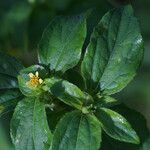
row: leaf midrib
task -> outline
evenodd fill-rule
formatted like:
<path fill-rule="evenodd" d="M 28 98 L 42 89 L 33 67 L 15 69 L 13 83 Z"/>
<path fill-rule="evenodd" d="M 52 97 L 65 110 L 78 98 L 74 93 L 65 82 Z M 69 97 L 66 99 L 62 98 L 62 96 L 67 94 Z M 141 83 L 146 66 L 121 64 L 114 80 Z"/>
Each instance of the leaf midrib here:
<path fill-rule="evenodd" d="M 108 61 L 103 72 L 103 74 L 100 80 L 101 80 L 108 66 L 109 66 L 110 63 L 110 60 L 114 53 L 114 50 L 116 46 L 116 43 L 118 43 L 118 35 L 119 35 L 119 31 L 121 30 L 120 28 L 121 28 L 121 22 L 122 22 L 123 15 L 122 15 L 125 9 L 123 8 L 123 10 L 121 14 L 120 22 L 119 22 L 119 27 L 118 30 L 117 30 L 118 32 L 117 32 L 116 39 L 112 51 L 110 51 L 108 46 L 108 50 L 109 52 L 113 52 L 109 55 Z M 108 31 L 110 29 L 110 25 L 112 25 L 109 23 Z M 107 45 L 108 45 L 108 35 L 107 35 Z M 104 86 L 107 87 L 110 83 L 107 84 L 107 85 Z M 114 15 L 114 12 L 113 12 L 113 15 L 111 16 L 111 19 L 112 19 L 112 16 Z M 111 22 L 111 21 L 110 21 Z M 108 33 L 109 34 L 109 33 Z"/>

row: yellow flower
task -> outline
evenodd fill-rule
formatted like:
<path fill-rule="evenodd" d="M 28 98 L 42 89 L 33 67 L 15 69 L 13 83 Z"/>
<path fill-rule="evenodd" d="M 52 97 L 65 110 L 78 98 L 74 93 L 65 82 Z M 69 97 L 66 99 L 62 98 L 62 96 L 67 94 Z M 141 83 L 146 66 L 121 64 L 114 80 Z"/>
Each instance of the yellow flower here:
<path fill-rule="evenodd" d="M 35 75 L 33 73 L 29 73 L 28 75 L 30 79 L 27 83 L 28 86 L 31 87 L 36 87 L 41 84 L 43 83 L 43 81 L 39 76 L 39 72 L 36 72 Z"/>

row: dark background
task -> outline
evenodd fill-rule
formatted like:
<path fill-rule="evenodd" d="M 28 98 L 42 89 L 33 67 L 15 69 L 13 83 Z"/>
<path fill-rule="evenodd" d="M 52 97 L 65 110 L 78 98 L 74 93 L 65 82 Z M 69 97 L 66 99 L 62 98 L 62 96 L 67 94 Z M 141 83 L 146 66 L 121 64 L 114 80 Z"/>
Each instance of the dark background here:
<path fill-rule="evenodd" d="M 138 17 L 141 27 L 141 31 L 144 39 L 145 45 L 145 51 L 144 60 L 140 69 L 139 70 L 135 80 L 130 83 L 124 90 L 117 95 L 120 100 L 124 102 L 130 107 L 135 109 L 141 112 L 145 117 L 147 121 L 147 125 L 150 130 L 150 0 L 133 0 L 128 1 L 124 0 L 78 0 L 0 0 L 0 50 L 1 50 L 14 56 L 21 60 L 25 66 L 37 63 L 37 54 L 36 52 L 38 43 L 41 37 L 43 30 L 52 19 L 53 18 L 58 15 L 68 15 L 77 14 L 85 11 L 89 9 L 89 8 L 93 8 L 93 15 L 90 19 L 90 26 L 89 31 L 92 31 L 92 27 L 97 23 L 106 12 L 112 8 L 128 3 L 132 3 L 132 5 L 135 11 L 135 15 Z M 9 118 L 11 117 L 11 113 L 3 117 L 3 124 L 5 124 L 5 127 L 8 131 L 9 127 Z"/>

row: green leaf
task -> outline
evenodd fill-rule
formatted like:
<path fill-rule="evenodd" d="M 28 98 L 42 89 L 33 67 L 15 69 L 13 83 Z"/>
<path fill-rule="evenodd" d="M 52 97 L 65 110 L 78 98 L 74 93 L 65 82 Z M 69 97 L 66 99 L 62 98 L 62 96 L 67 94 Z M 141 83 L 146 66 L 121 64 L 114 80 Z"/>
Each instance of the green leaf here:
<path fill-rule="evenodd" d="M 138 21 L 137 20 L 134 16 L 132 7 L 129 5 L 117 10 L 113 10 L 115 11 L 110 12 L 105 16 L 107 20 L 110 16 L 109 22 L 110 21 L 108 29 L 108 38 L 109 36 L 108 45 L 108 50 L 110 51 L 112 50 L 110 57 L 109 55 L 109 60 L 106 67 L 100 82 L 102 92 L 104 89 L 104 93 L 111 94 L 115 93 L 119 91 L 123 88 L 132 80 L 136 73 L 136 71 L 140 64 L 143 57 L 143 42 L 139 27 Z"/>
<path fill-rule="evenodd" d="M 21 63 L 13 57 L 5 54 L 1 52 L 0 53 L 0 90 L 5 89 L 9 89 L 18 88 L 17 78 L 16 78 L 19 73 L 19 72 L 23 67 Z"/>
<path fill-rule="evenodd" d="M 63 102 L 69 105 L 81 110 L 84 105 L 89 103 L 90 100 L 91 102 L 91 97 L 86 93 L 82 92 L 77 86 L 65 80 L 53 77 L 52 78 L 46 79 L 44 82 L 45 86 L 43 86 L 43 89 L 46 91 L 48 91 L 53 95 L 59 99 Z"/>
<path fill-rule="evenodd" d="M 27 84 L 30 80 L 29 73 L 33 73 L 35 75 L 37 71 L 39 74 L 39 78 L 41 78 L 43 80 L 47 77 L 48 73 L 43 66 L 38 65 L 34 65 L 32 66 L 31 66 L 20 71 L 20 73 L 18 77 L 19 87 L 21 92 L 26 96 L 33 96 L 40 95 L 42 92 L 42 84 L 40 84 L 36 86 L 30 86 Z"/>
<path fill-rule="evenodd" d="M 23 67 L 23 65 L 17 60 L 13 57 L 5 54 L 1 52 L 0 53 L 0 117 L 4 114 L 12 110 L 16 105 L 19 100 L 22 99 L 22 94 L 19 92 L 18 87 L 17 74 L 18 76 L 19 72 Z"/>
<path fill-rule="evenodd" d="M 135 130 L 138 135 L 139 136 L 141 141 L 140 145 L 136 145 L 131 143 L 127 143 L 115 140 L 116 139 L 111 138 L 104 133 L 103 136 L 101 147 L 101 150 L 111 150 L 109 149 L 118 150 L 142 150 L 139 148 L 141 148 L 143 144 L 149 136 L 150 135 L 149 131 L 147 127 L 147 123 L 145 118 L 144 117 L 144 116 L 132 109 L 127 108 L 125 105 L 121 104 L 121 105 L 113 107 L 113 110 L 118 112 L 120 114 L 124 116 L 130 123 Z"/>
<path fill-rule="evenodd" d="M 24 68 L 23 67 L 21 63 L 13 57 L 5 54 L 1 52 L 0 53 L 0 74 L 4 74 L 12 77 L 17 77 L 17 74 L 18 76 L 20 70 Z"/>
<path fill-rule="evenodd" d="M 150 132 L 147 125 L 147 121 L 145 117 L 146 116 L 144 116 L 140 113 L 134 110 L 129 108 L 126 106 L 124 105 L 126 104 L 122 104 L 118 106 L 114 106 L 112 109 L 125 117 L 130 123 L 140 138 L 141 143 L 142 143 L 149 137 L 150 133 Z"/>
<path fill-rule="evenodd" d="M 5 90 L 3 89 L 7 90 L 5 89 L 11 89 L 18 88 L 18 85 L 17 78 L 9 76 L 10 75 L 1 74 L 0 72 L 0 84 L 1 82 L 0 86 L 0 90 Z"/>
<path fill-rule="evenodd" d="M 54 133 L 54 135 L 52 143 L 51 150 L 93 150 L 98 150 L 100 146 L 101 138 L 101 128 L 99 122 L 94 115 L 88 114 L 85 115 L 78 111 L 74 111 L 72 112 L 67 114 L 62 118 L 58 124 Z"/>
<path fill-rule="evenodd" d="M 100 108 L 103 107 L 112 107 L 121 103 L 122 102 L 120 102 L 114 98 L 109 96 L 107 96 L 101 97 L 97 96 L 95 101 L 96 107 Z"/>
<path fill-rule="evenodd" d="M 18 89 L 13 89 L 9 90 L 0 90 L 0 117 L 6 113 L 13 110 L 16 105 L 17 105 L 18 101 L 20 101 L 23 97 L 21 93 Z"/>
<path fill-rule="evenodd" d="M 42 64 L 49 65 L 49 66 L 51 70 L 64 72 L 69 69 L 75 66 L 78 62 L 80 58 L 81 52 L 82 47 L 86 36 L 86 21 L 83 14 L 79 16 L 66 17 L 60 16 L 62 17 L 56 17 L 48 26 L 44 32 L 41 40 L 39 46 L 38 52 L 39 58 L 39 62 Z"/>
<path fill-rule="evenodd" d="M 102 35 L 101 22 L 100 22 L 96 28 L 94 30 L 91 36 L 90 42 L 86 50 L 86 52 L 83 60 L 81 66 L 81 73 L 85 80 L 86 86 L 86 88 L 89 90 L 87 91 L 92 91 L 97 90 L 100 79 L 104 71 L 105 67 L 107 63 L 108 57 L 107 47 Z"/>
<path fill-rule="evenodd" d="M 136 73 L 137 68 L 138 68 L 142 58 L 143 58 L 143 42 L 142 37 L 140 33 L 139 25 L 137 20 L 134 16 L 132 7 L 129 5 L 116 9 L 114 9 L 106 14 L 95 29 L 91 37 L 91 41 L 88 47 L 83 61 L 81 70 L 82 74 L 85 79 L 88 89 L 98 90 L 100 85 L 100 89 L 104 94 L 108 94 L 110 95 L 118 92 L 121 90 L 132 80 Z"/>
<path fill-rule="evenodd" d="M 45 147 L 48 143 L 50 146 L 52 135 L 49 129 L 47 121 L 44 103 L 40 102 L 41 101 L 37 98 L 27 98 L 19 102 L 19 103 L 15 110 L 13 117 L 11 121 L 11 137 L 14 144 L 16 150 L 46 150 Z"/>
<path fill-rule="evenodd" d="M 102 108 L 97 110 L 96 115 L 99 120 L 104 131 L 111 137 L 117 140 L 130 143 L 139 144 L 140 141 L 139 138 L 136 133 L 132 128 L 130 124 L 129 124 L 125 118 L 116 112 L 106 108 Z"/>

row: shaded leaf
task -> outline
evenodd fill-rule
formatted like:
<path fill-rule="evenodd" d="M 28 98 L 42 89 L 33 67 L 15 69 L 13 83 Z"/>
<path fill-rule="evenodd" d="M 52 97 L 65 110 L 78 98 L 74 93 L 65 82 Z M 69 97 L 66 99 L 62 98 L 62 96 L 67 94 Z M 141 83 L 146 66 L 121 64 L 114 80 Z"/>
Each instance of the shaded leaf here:
<path fill-rule="evenodd" d="M 19 73 L 19 72 L 23 67 L 21 63 L 13 57 L 5 54 L 1 52 L 0 53 L 0 84 L 1 82 L 0 86 L 0 90 L 3 89 L 9 89 L 18 88 L 17 78 L 16 78 Z"/>
<path fill-rule="evenodd" d="M 108 96 L 101 97 L 97 96 L 95 102 L 96 107 L 100 108 L 103 107 L 109 107 L 107 108 L 112 107 L 121 103 L 121 102 L 116 99 L 112 97 Z"/>
<path fill-rule="evenodd" d="M 20 70 L 23 69 L 23 66 L 18 60 L 11 56 L 7 55 L 4 53 L 0 52 L 0 74 L 4 74 L 12 77 L 17 77 L 17 74 L 18 76 Z"/>
<path fill-rule="evenodd" d="M 48 91 L 53 95 L 59 99 L 63 102 L 69 105 L 81 110 L 84 105 L 88 103 L 91 99 L 90 99 L 91 97 L 87 94 L 83 92 L 75 85 L 65 80 L 53 77 L 52 78 L 46 79 L 44 82 L 45 86 L 42 88 L 46 91 Z"/>
<path fill-rule="evenodd" d="M 10 75 L 0 74 L 0 84 L 1 82 L 0 86 L 0 90 L 7 89 L 11 89 L 18 88 L 18 85 L 17 78 L 9 76 Z"/>
<path fill-rule="evenodd" d="M 74 69 L 69 69 L 71 70 L 66 71 L 63 76 L 64 79 L 78 86 L 81 90 L 85 90 L 85 86 L 83 78 L 79 72 Z"/>
<path fill-rule="evenodd" d="M 16 105 L 17 105 L 18 101 L 20 101 L 23 97 L 21 93 L 18 89 L 13 89 L 9 90 L 1 90 L 0 93 L 0 116 L 4 115 L 5 113 L 9 113 L 8 112 L 13 110 Z"/>

